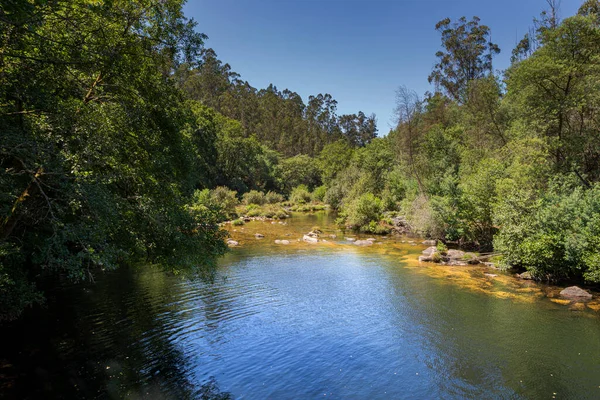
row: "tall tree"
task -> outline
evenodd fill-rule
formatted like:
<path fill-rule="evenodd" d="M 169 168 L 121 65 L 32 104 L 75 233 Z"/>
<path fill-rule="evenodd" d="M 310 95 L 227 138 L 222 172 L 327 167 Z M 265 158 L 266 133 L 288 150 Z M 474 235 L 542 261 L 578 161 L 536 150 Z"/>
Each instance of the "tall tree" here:
<path fill-rule="evenodd" d="M 491 32 L 489 26 L 481 25 L 479 17 L 473 17 L 472 21 L 467 21 L 465 17 L 461 17 L 458 21 L 453 23 L 449 18 L 439 21 L 436 25 L 436 30 L 440 31 L 443 50 L 436 53 L 438 61 L 428 79 L 430 83 L 434 82 L 438 90 L 442 90 L 449 96 L 460 103 L 465 103 L 468 96 L 467 89 L 468 83 L 472 80 L 484 77 L 493 73 L 492 64 L 492 57 L 500 52 L 499 46 L 491 42 Z"/>

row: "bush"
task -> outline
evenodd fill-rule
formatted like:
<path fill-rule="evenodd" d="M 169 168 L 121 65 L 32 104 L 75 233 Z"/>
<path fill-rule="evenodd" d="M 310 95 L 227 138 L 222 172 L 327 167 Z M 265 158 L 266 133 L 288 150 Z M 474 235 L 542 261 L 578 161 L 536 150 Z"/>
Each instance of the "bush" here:
<path fill-rule="evenodd" d="M 236 211 L 236 207 L 239 203 L 237 196 L 237 192 L 229 189 L 226 187 L 220 186 L 211 191 L 211 197 L 214 203 L 220 206 L 222 210 L 226 213 L 228 218 L 231 218 L 237 216 Z"/>
<path fill-rule="evenodd" d="M 313 193 L 312 194 L 312 200 L 316 202 L 323 202 L 324 199 L 327 191 L 325 184 L 314 189 Z"/>
<path fill-rule="evenodd" d="M 299 185 L 293 189 L 290 196 L 290 200 L 292 203 L 301 204 L 309 203 L 311 200 L 311 195 L 306 185 Z"/>
<path fill-rule="evenodd" d="M 591 282 L 600 282 L 600 183 L 589 189 L 578 187 L 577 182 L 568 182 L 554 183 L 539 199 L 532 195 L 533 201 L 525 201 L 527 189 L 513 189 L 513 197 L 502 197 L 495 215 L 496 221 L 502 228 L 494 239 L 495 250 L 503 254 L 502 263 L 503 267 L 519 267 L 527 269 L 535 278 L 547 280 L 578 279 L 582 278 Z"/>
<path fill-rule="evenodd" d="M 344 208 L 343 213 L 346 217 L 346 223 L 351 226 L 358 228 L 369 225 L 372 222 L 378 223 L 382 216 L 383 207 L 382 206 L 382 200 L 371 193 L 365 193 L 357 199 L 351 202 L 349 206 Z"/>
<path fill-rule="evenodd" d="M 280 203 L 284 201 L 284 197 L 280 194 L 272 191 L 270 191 L 266 193 L 265 197 L 265 201 L 270 204 L 275 204 Z"/>
<path fill-rule="evenodd" d="M 245 224 L 245 222 L 241 219 L 235 219 L 237 220 L 233 220 L 232 223 L 233 226 L 241 226 Z"/>
<path fill-rule="evenodd" d="M 264 193 L 255 190 L 251 190 L 242 196 L 244 204 L 249 205 L 261 205 L 265 204 L 266 201 Z"/>

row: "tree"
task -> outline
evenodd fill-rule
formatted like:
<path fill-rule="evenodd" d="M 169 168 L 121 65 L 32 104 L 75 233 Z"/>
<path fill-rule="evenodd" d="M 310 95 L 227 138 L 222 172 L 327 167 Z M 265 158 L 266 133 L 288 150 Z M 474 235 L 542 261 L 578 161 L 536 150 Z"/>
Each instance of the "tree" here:
<path fill-rule="evenodd" d="M 463 17 L 453 24 L 449 17 L 436 23 L 436 28 L 441 34 L 444 51 L 438 51 L 436 55 L 438 61 L 428 79 L 430 83 L 434 82 L 438 90 L 444 90 L 451 98 L 460 103 L 466 102 L 468 95 L 466 91 L 468 83 L 473 80 L 484 77 L 493 73 L 492 64 L 493 55 L 500 53 L 499 47 L 491 41 L 490 27 L 480 24 L 480 19 L 476 16 L 469 22 Z"/>
<path fill-rule="evenodd" d="M 192 215 L 186 206 L 195 188 L 207 182 L 201 168 L 211 162 L 193 147 L 199 141 L 210 147 L 213 138 L 195 136 L 201 128 L 172 79 L 174 69 L 198 56 L 205 36 L 193 32 L 195 23 L 183 17 L 181 0 L 158 1 L 140 0 L 103 3 L 87 0 L 45 2 L 4 2 L 0 11 L 0 99 L 0 200 L 0 301 L 3 305 L 2 316 L 14 317 L 26 306 L 42 299 L 36 284 L 48 274 L 60 274 L 75 280 L 92 279 L 95 272 L 140 259 L 158 263 L 174 272 L 199 272 L 211 270 L 215 256 L 225 251 L 222 235 L 211 212 Z"/>

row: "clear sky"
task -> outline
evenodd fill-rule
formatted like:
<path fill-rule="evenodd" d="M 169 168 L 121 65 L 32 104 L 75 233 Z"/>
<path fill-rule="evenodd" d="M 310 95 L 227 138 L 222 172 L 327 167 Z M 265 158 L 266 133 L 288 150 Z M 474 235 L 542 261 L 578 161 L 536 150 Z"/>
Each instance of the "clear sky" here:
<path fill-rule="evenodd" d="M 502 51 L 494 60 L 494 69 L 504 69 L 508 66 L 512 49 L 532 24 L 532 19 L 548 6 L 544 0 L 307 0 L 188 0 L 184 13 L 198 22 L 198 30 L 210 36 L 205 45 L 214 48 L 220 59 L 228 64 L 255 88 L 266 88 L 271 82 L 281 90 L 287 88 L 298 93 L 306 100 L 310 94 L 329 93 L 338 101 L 338 114 L 355 113 L 359 111 L 377 114 L 379 133 L 386 135 L 392 125 L 396 87 L 404 85 L 422 94 L 431 88 L 426 80 L 436 60 L 435 53 L 440 49 L 440 37 L 434 26 L 440 19 L 479 16 L 482 22 L 491 28 L 493 41 L 499 45 Z M 583 0 L 562 0 L 560 14 L 562 18 L 574 15 Z"/>

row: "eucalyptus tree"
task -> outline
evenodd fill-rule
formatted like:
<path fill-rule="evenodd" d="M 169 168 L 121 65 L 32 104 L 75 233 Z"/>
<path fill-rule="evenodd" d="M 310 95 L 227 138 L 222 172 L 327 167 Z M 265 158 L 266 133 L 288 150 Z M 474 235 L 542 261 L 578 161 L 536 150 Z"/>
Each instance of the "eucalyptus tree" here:
<path fill-rule="evenodd" d="M 468 97 L 467 87 L 469 82 L 493 74 L 492 60 L 494 55 L 500 53 L 500 48 L 491 41 L 491 31 L 488 26 L 480 24 L 480 19 L 476 16 L 469 22 L 465 17 L 461 17 L 458 21 L 453 23 L 450 18 L 443 19 L 436 24 L 436 30 L 440 31 L 443 50 L 438 51 L 436 55 L 438 61 L 428 79 L 430 83 L 435 83 L 437 89 L 442 90 L 450 97 L 460 103 L 465 103 Z"/>

